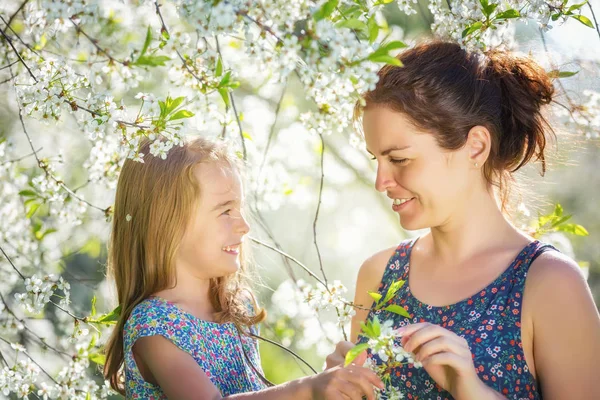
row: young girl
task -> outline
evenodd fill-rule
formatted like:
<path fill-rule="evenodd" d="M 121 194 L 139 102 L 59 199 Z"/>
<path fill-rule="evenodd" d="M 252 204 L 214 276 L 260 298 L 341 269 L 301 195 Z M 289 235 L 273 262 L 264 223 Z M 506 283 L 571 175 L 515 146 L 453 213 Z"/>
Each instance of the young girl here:
<path fill-rule="evenodd" d="M 121 315 L 107 346 L 106 375 L 114 389 L 132 399 L 301 399 L 346 398 L 359 400 L 364 395 L 373 399 L 373 385 L 382 386 L 381 381 L 369 370 L 353 365 L 268 388 L 263 379 L 256 339 L 250 336 L 256 333 L 255 325 L 265 319 L 265 311 L 258 307 L 248 286 L 247 270 L 242 260 L 243 242 L 249 228 L 242 214 L 243 194 L 236 158 L 230 156 L 222 145 L 203 139 L 197 139 L 172 148 L 166 160 L 149 155 L 150 140 L 143 141 L 140 150 L 144 163 L 127 160 L 122 169 L 117 188 L 108 267 L 116 282 Z"/>
<path fill-rule="evenodd" d="M 546 72 L 532 60 L 502 52 L 470 53 L 451 43 L 429 41 L 399 55 L 404 67 L 384 66 L 375 89 L 365 94 L 365 108 L 357 107 L 357 116 L 361 116 L 366 146 L 377 162 L 376 189 L 387 194 L 403 228 L 410 230 L 430 228 L 427 234 L 376 254 L 362 264 L 357 280 L 355 302 L 368 307 L 372 302 L 367 291 L 385 292 L 398 279 L 406 282 L 393 301 L 409 310 L 411 320 L 385 311 L 357 311 L 352 327 L 352 341 L 357 341 L 361 322 L 377 314 L 380 320 L 393 319 L 405 350 L 414 352 L 424 368 L 416 369 L 411 363 L 391 370 L 391 385 L 398 387 L 409 399 L 542 399 L 600 399 L 598 372 L 600 356 L 600 318 L 588 286 L 577 264 L 550 246 L 536 240 L 514 227 L 505 216 L 511 174 L 535 157 L 545 167 L 546 122 L 539 110 L 553 99 L 553 86 Z M 353 343 L 341 343 L 328 360 L 328 365 L 337 365 Z M 381 362 L 376 355 L 370 355 L 371 362 Z M 494 187 L 501 198 L 497 202 Z"/>

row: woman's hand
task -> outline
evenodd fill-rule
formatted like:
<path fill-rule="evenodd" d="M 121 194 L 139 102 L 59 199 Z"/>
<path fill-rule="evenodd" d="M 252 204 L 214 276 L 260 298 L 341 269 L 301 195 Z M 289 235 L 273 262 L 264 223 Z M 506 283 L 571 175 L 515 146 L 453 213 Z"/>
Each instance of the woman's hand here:
<path fill-rule="evenodd" d="M 466 399 L 503 398 L 480 380 L 475 369 L 471 352 L 467 340 L 438 325 L 427 323 L 417 323 L 400 328 L 397 332 L 402 335 L 401 343 L 404 349 L 415 354 L 415 359 L 422 363 L 423 367 L 439 386 L 451 393 L 455 399 Z"/>
<path fill-rule="evenodd" d="M 374 372 L 353 363 L 346 367 L 339 365 L 329 369 L 317 375 L 307 378 L 311 388 L 311 398 L 317 400 L 335 399 L 354 400 L 362 400 L 364 395 L 369 400 L 375 400 L 374 386 L 383 389 L 384 385 Z"/>

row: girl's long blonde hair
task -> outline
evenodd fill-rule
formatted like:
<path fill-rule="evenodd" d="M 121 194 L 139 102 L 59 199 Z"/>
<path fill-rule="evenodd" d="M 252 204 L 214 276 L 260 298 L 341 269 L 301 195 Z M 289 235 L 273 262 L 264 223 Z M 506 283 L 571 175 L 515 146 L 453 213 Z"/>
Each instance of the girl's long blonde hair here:
<path fill-rule="evenodd" d="M 108 258 L 108 274 L 115 280 L 119 304 L 121 308 L 119 319 L 106 345 L 106 363 L 104 367 L 104 374 L 114 389 L 124 395 L 123 374 L 124 352 L 124 326 L 134 307 L 154 293 L 172 287 L 175 283 L 175 261 L 178 248 L 188 222 L 201 194 L 193 169 L 199 163 L 218 162 L 230 168 L 239 168 L 239 163 L 235 156 L 231 156 L 224 145 L 204 138 L 196 138 L 170 150 L 166 160 L 150 155 L 150 140 L 143 140 L 138 151 L 143 154 L 143 163 L 127 159 L 122 168 L 117 187 Z M 241 253 L 241 270 L 232 275 L 211 279 L 210 286 L 211 302 L 216 311 L 215 318 L 219 323 L 234 322 L 239 328 L 254 325 L 265 319 L 266 312 L 257 305 L 249 289 L 242 249 Z M 248 292 L 254 307 L 254 313 L 248 311 Z"/>

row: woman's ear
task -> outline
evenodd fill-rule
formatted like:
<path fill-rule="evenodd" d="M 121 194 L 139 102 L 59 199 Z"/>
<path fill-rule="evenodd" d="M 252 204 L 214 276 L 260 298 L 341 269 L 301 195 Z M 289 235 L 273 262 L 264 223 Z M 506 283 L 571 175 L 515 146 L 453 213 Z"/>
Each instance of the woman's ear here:
<path fill-rule="evenodd" d="M 477 168 L 478 168 L 484 165 L 488 158 L 491 150 L 491 135 L 489 131 L 486 127 L 479 125 L 473 127 L 469 130 L 466 144 L 468 152 L 469 162 Z"/>

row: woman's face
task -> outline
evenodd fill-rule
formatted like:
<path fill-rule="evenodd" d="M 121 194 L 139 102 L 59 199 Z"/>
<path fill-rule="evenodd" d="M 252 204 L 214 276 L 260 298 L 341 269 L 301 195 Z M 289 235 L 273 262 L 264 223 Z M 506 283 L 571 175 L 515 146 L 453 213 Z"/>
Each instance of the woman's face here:
<path fill-rule="evenodd" d="M 376 106 L 364 110 L 363 125 L 367 150 L 377 162 L 376 190 L 387 193 L 393 210 L 399 214 L 401 224 L 404 229 L 413 230 L 442 226 L 468 212 L 469 199 L 477 186 L 474 179 L 477 175 L 468 172 L 476 170 L 467 146 L 455 151 L 449 151 L 439 147 L 433 134 L 418 130 L 404 114 L 383 106 Z"/>

